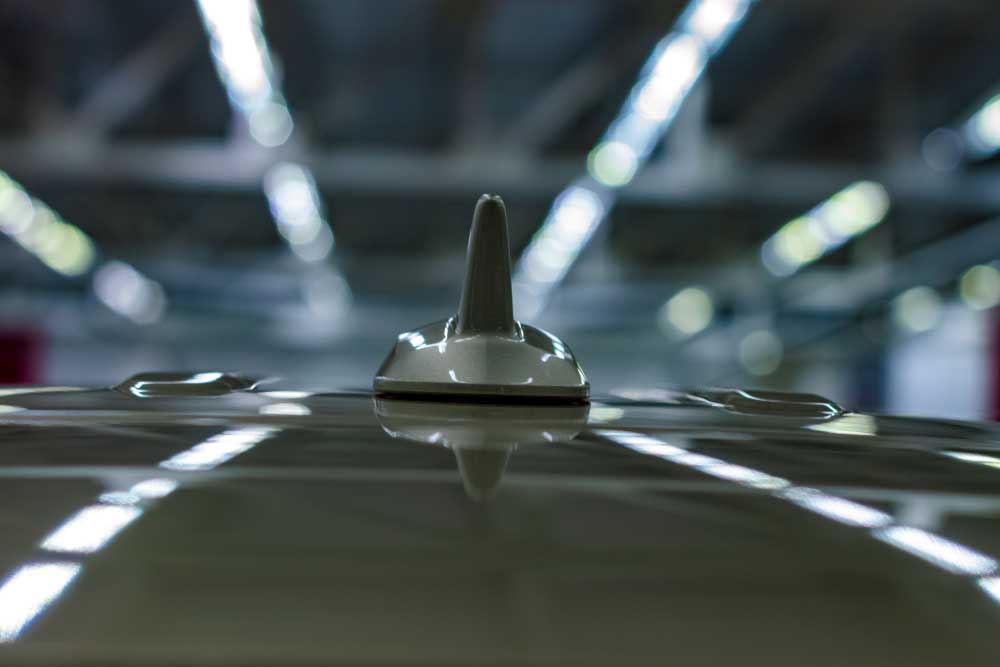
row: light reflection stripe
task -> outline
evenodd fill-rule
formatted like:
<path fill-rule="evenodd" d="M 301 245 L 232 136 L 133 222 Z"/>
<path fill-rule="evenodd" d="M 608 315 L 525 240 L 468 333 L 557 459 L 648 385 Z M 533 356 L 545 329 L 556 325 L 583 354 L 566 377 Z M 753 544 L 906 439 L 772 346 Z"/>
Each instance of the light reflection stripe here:
<path fill-rule="evenodd" d="M 811 488 L 790 485 L 788 481 L 743 466 L 732 466 L 745 472 L 728 477 L 733 481 L 744 486 L 759 488 L 762 479 L 780 480 L 790 486 L 776 493 L 774 497 L 788 501 L 804 509 L 849 526 L 872 529 L 870 534 L 879 541 L 908 553 L 953 574 L 981 577 L 995 573 L 999 567 L 996 560 L 969 547 L 915 527 L 892 525 L 892 516 L 875 508 Z M 593 433 L 637 452 L 691 467 L 720 478 L 726 478 L 728 464 L 720 460 L 689 452 L 649 436 L 623 431 L 596 429 Z M 1000 603 L 1000 577 L 983 577 L 977 583 Z"/>
<path fill-rule="evenodd" d="M 160 467 L 175 470 L 210 470 L 249 450 L 278 430 L 272 427 L 251 426 L 227 430 L 212 437 L 207 440 L 160 463 Z"/>
<path fill-rule="evenodd" d="M 104 504 L 91 505 L 80 510 L 45 538 L 39 546 L 48 551 L 85 555 L 93 553 L 104 547 L 118 534 L 143 514 L 143 509 L 134 505 L 143 500 L 158 500 L 172 493 L 178 486 L 177 481 L 167 478 L 152 478 L 138 481 L 127 491 L 110 491 L 98 497 Z M 59 597 L 81 570 L 81 564 L 76 562 L 30 562 L 19 567 L 0 586 L 0 643 L 16 640 L 26 626 Z M 281 429 L 267 426 L 249 426 L 222 432 L 202 443 L 165 461 L 160 465 L 175 463 L 178 470 L 197 470 L 212 468 L 245 451 Z"/>
<path fill-rule="evenodd" d="M 978 580 L 978 584 L 993 600 L 1000 604 L 1000 577 L 994 577 L 984 577 Z"/>
<path fill-rule="evenodd" d="M 733 482 L 750 488 L 763 489 L 779 489 L 788 487 L 791 483 L 787 480 L 755 469 L 730 463 L 719 459 L 691 452 L 649 436 L 621 431 L 599 429 L 593 432 L 598 435 L 609 439 L 639 453 L 652 456 L 697 470 L 707 475 Z"/>
<path fill-rule="evenodd" d="M 793 503 L 802 508 L 847 525 L 870 528 L 884 527 L 892 523 L 892 516 L 866 505 L 810 488 L 797 487 L 783 491 L 780 497 Z"/>
<path fill-rule="evenodd" d="M 986 575 L 996 571 L 998 565 L 995 560 L 968 547 L 921 529 L 907 526 L 894 526 L 872 532 L 875 538 L 909 553 L 949 572 L 961 575 Z"/>
<path fill-rule="evenodd" d="M 78 574 L 81 568 L 78 563 L 66 562 L 33 562 L 23 565 L 12 573 L 0 587 L 0 643 L 9 642 L 17 638 L 34 618 L 38 616 L 52 601 L 56 599 Z"/>
<path fill-rule="evenodd" d="M 120 532 L 143 513 L 139 507 L 118 505 L 93 505 L 82 509 L 44 539 L 40 546 L 48 551 L 85 554 L 92 553 L 102 548 Z"/>

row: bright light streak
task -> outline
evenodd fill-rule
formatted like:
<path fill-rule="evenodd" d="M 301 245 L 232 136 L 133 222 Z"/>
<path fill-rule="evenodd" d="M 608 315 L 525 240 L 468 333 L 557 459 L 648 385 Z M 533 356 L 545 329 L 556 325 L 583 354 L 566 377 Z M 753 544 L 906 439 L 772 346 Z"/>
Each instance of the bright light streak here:
<path fill-rule="evenodd" d="M 523 319 L 529 319 L 538 314 L 543 306 L 548 290 L 563 279 L 579 253 L 596 230 L 607 211 L 607 204 L 596 191 L 581 184 L 574 184 L 565 190 L 556 199 L 545 221 L 518 262 L 514 276 L 515 302 Z"/>
<path fill-rule="evenodd" d="M 997 562 L 993 559 L 965 546 L 918 528 L 902 526 L 894 526 L 888 528 L 877 530 L 872 533 L 875 538 L 909 553 L 949 572 L 961 575 L 985 575 L 993 573 L 997 568 Z"/>
<path fill-rule="evenodd" d="M 658 313 L 657 322 L 662 332 L 669 335 L 676 335 L 689 336 L 699 333 L 709 326 L 714 316 L 714 305 L 711 297 L 704 289 L 697 287 L 688 287 L 678 292 L 661 307 Z"/>
<path fill-rule="evenodd" d="M 270 427 L 253 426 L 231 429 L 218 434 L 160 463 L 160 467 L 168 469 L 189 471 L 194 470 L 210 470 L 249 450 L 278 430 Z"/>
<path fill-rule="evenodd" d="M 845 435 L 875 436 L 877 432 L 876 419 L 870 415 L 858 414 L 848 414 L 820 424 L 811 424 L 805 427 L 810 430 Z"/>
<path fill-rule="evenodd" d="M 144 499 L 159 499 L 165 497 L 175 491 L 179 484 L 175 480 L 163 478 L 152 478 L 135 483 L 128 492 Z"/>
<path fill-rule="evenodd" d="M 783 345 L 776 334 L 768 330 L 757 330 L 746 335 L 740 342 L 738 348 L 738 359 L 743 368 L 752 375 L 763 376 L 773 373 L 779 368 L 783 357 Z"/>
<path fill-rule="evenodd" d="M 262 29 L 259 9 L 255 0 L 198 0 L 205 27 L 210 37 L 217 70 L 237 111 L 245 118 L 250 135 L 260 145 L 271 148 L 285 144 L 294 132 L 294 122 L 272 63 L 272 56 Z M 334 247 L 334 234 L 323 212 L 321 200 L 311 171 L 303 165 L 284 163 L 272 168 L 264 178 L 264 189 L 279 232 L 299 259 L 307 263 L 321 263 L 330 256 Z M 319 308 L 339 315 L 350 298 L 337 302 L 332 308 L 320 303 Z M 316 303 L 308 303 L 309 307 L 315 310 Z"/>
<path fill-rule="evenodd" d="M 959 287 L 960 297 L 968 306 L 976 310 L 986 310 L 997 306 L 1000 302 L 1000 271 L 993 266 L 987 265 L 979 265 L 968 269 L 961 277 Z"/>
<path fill-rule="evenodd" d="M 893 320 L 901 328 L 912 333 L 919 333 L 931 330 L 939 323 L 942 315 L 942 305 L 941 298 L 936 291 L 929 287 L 923 286 L 917 286 L 907 290 L 893 300 L 891 306 Z"/>
<path fill-rule="evenodd" d="M 1000 470 L 1000 457 L 971 452 L 951 451 L 942 451 L 941 453 L 948 457 L 965 462 L 984 466 Z"/>
<path fill-rule="evenodd" d="M 694 36 L 675 33 L 662 41 L 649 62 L 649 74 L 638 83 L 633 90 L 630 100 L 632 109 L 645 119 L 658 123 L 664 123 L 672 120 L 684 99 L 697 81 L 707 63 L 701 40 Z M 647 150 L 651 150 L 653 146 L 640 146 Z"/>
<path fill-rule="evenodd" d="M 542 311 L 555 287 L 562 281 L 615 202 L 615 190 L 628 185 L 645 164 L 650 154 L 669 128 L 682 104 L 705 70 L 709 57 L 720 50 L 744 18 L 753 0 L 691 0 L 672 31 L 662 38 L 647 60 L 626 102 L 599 142 L 588 154 L 587 168 L 590 179 L 581 178 L 558 196 L 551 210 L 515 267 L 515 308 L 520 319 L 531 319 Z M 585 213 L 579 213 L 575 232 L 560 228 L 565 199 L 582 192 L 596 203 Z"/>
<path fill-rule="evenodd" d="M 0 229 L 25 249 L 32 253 L 49 268 L 64 275 L 72 277 L 84 274 L 93 266 L 96 256 L 96 249 L 90 238 L 77 227 L 65 221 L 41 201 L 31 198 L 20 185 L 4 173 L 0 171 Z"/>
<path fill-rule="evenodd" d="M 142 500 L 138 495 L 125 491 L 112 491 L 103 493 L 98 496 L 99 503 L 114 505 L 136 505 Z"/>
<path fill-rule="evenodd" d="M 66 562 L 32 562 L 24 565 L 14 571 L 0 587 L 0 643 L 13 641 L 19 636 L 32 620 L 36 617 L 62 593 L 78 574 L 81 568 L 78 563 Z"/>
<path fill-rule="evenodd" d="M 892 523 L 892 517 L 886 513 L 871 507 L 837 496 L 831 495 L 812 488 L 795 487 L 782 492 L 780 496 L 802 508 L 846 525 L 869 528 L 878 528 L 887 526 Z"/>
<path fill-rule="evenodd" d="M 217 70 L 235 104 L 245 110 L 258 108 L 270 101 L 274 88 L 271 61 L 267 45 L 260 28 L 260 15 L 255 0 L 197 0 L 206 28 L 212 41 L 212 48 Z"/>
<path fill-rule="evenodd" d="M 589 411 L 588 416 L 588 421 L 592 423 L 608 423 L 616 421 L 622 418 L 626 412 L 621 408 L 606 406 L 592 406 Z"/>
<path fill-rule="evenodd" d="M 689 453 L 685 449 L 665 443 L 655 438 L 641 434 L 622 431 L 598 429 L 593 432 L 597 435 L 609 439 L 633 451 L 643 454 L 661 458 L 683 455 Z"/>
<path fill-rule="evenodd" d="M 332 251 L 334 243 L 333 235 L 323 213 L 321 198 L 311 173 L 302 165 L 291 163 L 280 163 L 269 170 L 264 179 L 264 190 L 279 232 L 286 240 L 295 254 L 305 261 L 316 262 L 326 259 Z"/>
<path fill-rule="evenodd" d="M 980 157 L 986 157 L 1000 150 L 1000 94 L 991 99 L 967 121 L 963 128 L 963 133 L 970 148 Z"/>
<path fill-rule="evenodd" d="M 292 416 L 302 416 L 311 414 L 311 410 L 306 406 L 300 403 L 290 402 L 279 402 L 263 406 L 259 409 L 259 413 L 263 415 Z"/>
<path fill-rule="evenodd" d="M 116 505 L 92 505 L 81 510 L 42 541 L 41 547 L 49 551 L 86 554 L 95 552 L 103 547 L 121 531 L 141 515 L 143 511 L 136 507 Z"/>
<path fill-rule="evenodd" d="M 275 390 L 271 391 L 259 392 L 264 396 L 271 398 L 282 399 L 300 399 L 307 398 L 313 395 L 313 392 L 292 390 Z"/>
<path fill-rule="evenodd" d="M 747 10 L 749 4 L 742 0 L 702 0 L 701 2 L 693 3 L 682 20 L 687 32 L 698 36 L 708 44 L 715 44 L 740 21 Z"/>
<path fill-rule="evenodd" d="M 639 157 L 630 145 L 617 141 L 599 143 L 591 152 L 588 157 L 588 170 L 595 179 L 606 186 L 619 187 L 630 182 L 636 173 L 639 165 Z"/>
<path fill-rule="evenodd" d="M 979 579 L 978 584 L 992 599 L 998 603 L 1000 603 L 1000 577 L 986 577 Z"/>
<path fill-rule="evenodd" d="M 691 468 L 710 476 L 739 484 L 746 487 L 765 490 L 786 489 L 791 484 L 788 480 L 751 468 L 734 464 L 712 457 L 690 452 L 685 449 L 671 445 L 653 437 L 621 431 L 609 430 L 595 430 L 595 433 L 638 453 L 659 458 L 669 462 Z"/>
<path fill-rule="evenodd" d="M 890 198 L 884 187 L 875 182 L 863 181 L 851 185 L 799 218 L 794 219 L 782 227 L 762 245 L 761 258 L 764 266 L 776 276 L 788 276 L 839 247 L 849 240 L 866 232 L 883 221 L 890 208 Z"/>
<path fill-rule="evenodd" d="M 248 117 L 248 128 L 251 135 L 257 142 L 266 147 L 275 147 L 284 144 L 290 137 L 295 127 L 289 110 L 285 102 L 273 101 L 265 104 L 251 112 Z"/>
<path fill-rule="evenodd" d="M 94 293 L 107 307 L 122 316 L 138 324 L 145 325 L 154 323 L 161 319 L 166 307 L 166 298 L 163 288 L 156 282 L 146 277 L 129 264 L 113 260 L 105 263 L 96 271 L 93 280 Z"/>

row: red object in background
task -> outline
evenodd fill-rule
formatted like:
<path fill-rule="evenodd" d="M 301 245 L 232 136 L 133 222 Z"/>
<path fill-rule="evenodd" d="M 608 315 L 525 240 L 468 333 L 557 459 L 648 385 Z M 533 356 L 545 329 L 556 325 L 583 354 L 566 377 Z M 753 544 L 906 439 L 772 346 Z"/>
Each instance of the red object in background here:
<path fill-rule="evenodd" d="M 0 385 L 36 384 L 41 382 L 41 367 L 43 338 L 40 332 L 30 329 L 0 329 Z"/>

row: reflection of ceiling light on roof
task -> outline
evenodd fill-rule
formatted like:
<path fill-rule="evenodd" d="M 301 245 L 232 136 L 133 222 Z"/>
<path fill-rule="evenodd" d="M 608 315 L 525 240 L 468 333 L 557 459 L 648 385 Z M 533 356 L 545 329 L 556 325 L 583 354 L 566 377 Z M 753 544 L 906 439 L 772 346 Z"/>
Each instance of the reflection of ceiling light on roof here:
<path fill-rule="evenodd" d="M 142 514 L 142 510 L 136 507 L 119 505 L 94 505 L 81 510 L 53 532 L 41 544 L 42 548 L 50 551 L 76 553 L 91 553 L 100 549 Z"/>
<path fill-rule="evenodd" d="M 129 492 L 145 499 L 155 499 L 162 498 L 170 494 L 177 488 L 178 484 L 175 480 L 163 478 L 152 478 L 138 482 L 131 487 Z"/>
<path fill-rule="evenodd" d="M 303 404 L 291 402 L 279 402 L 263 406 L 259 409 L 259 413 L 263 415 L 290 416 L 302 416 L 311 414 L 311 410 Z"/>
<path fill-rule="evenodd" d="M 979 265 L 971 268 L 962 275 L 959 285 L 960 298 L 969 306 L 977 310 L 985 310 L 997 306 L 1000 302 L 1000 272 L 995 267 L 988 265 Z"/>
<path fill-rule="evenodd" d="M 962 461 L 992 468 L 1000 470 L 1000 457 L 971 452 L 953 451 L 943 451 L 942 454 L 951 458 Z"/>
<path fill-rule="evenodd" d="M 875 528 L 889 525 L 893 521 L 891 516 L 879 510 L 841 497 L 828 494 L 815 489 L 798 487 L 782 492 L 781 497 L 803 508 L 844 524 L 859 527 Z"/>
<path fill-rule="evenodd" d="M 824 423 L 807 425 L 807 429 L 841 435 L 851 435 L 872 436 L 877 434 L 877 427 L 875 418 L 869 415 L 859 414 L 847 414 Z"/>
<path fill-rule="evenodd" d="M 905 330 L 916 333 L 929 331 L 935 327 L 941 319 L 942 311 L 941 298 L 935 290 L 925 286 L 917 286 L 907 290 L 895 298 L 891 305 L 893 320 L 897 325 Z"/>
<path fill-rule="evenodd" d="M 689 287 L 680 291 L 668 300 L 660 309 L 658 315 L 658 324 L 664 333 L 678 332 L 684 335 L 693 335 L 708 327 L 714 316 L 714 305 L 711 297 L 705 290 L 698 287 Z"/>
<path fill-rule="evenodd" d="M 777 370 L 781 363 L 783 355 L 783 347 L 779 338 L 772 332 L 768 330 L 759 330 L 750 333 L 741 340 L 738 347 L 738 356 L 740 363 L 746 371 L 753 375 L 760 376 L 768 375 Z"/>
<path fill-rule="evenodd" d="M 970 548 L 918 528 L 902 526 L 894 526 L 873 532 L 874 537 L 954 574 L 977 575 L 993 574 L 997 567 L 996 561 Z"/>
<path fill-rule="evenodd" d="M 23 565 L 13 572 L 0 587 L 0 643 L 12 641 L 17 638 L 25 627 L 62 593 L 78 574 L 81 568 L 80 564 L 69 562 L 34 562 Z"/>
<path fill-rule="evenodd" d="M 175 455 L 159 464 L 163 468 L 178 470 L 210 470 L 251 449 L 263 440 L 279 430 L 275 428 L 260 426 L 246 426 L 227 430 L 211 437 L 205 441 Z"/>

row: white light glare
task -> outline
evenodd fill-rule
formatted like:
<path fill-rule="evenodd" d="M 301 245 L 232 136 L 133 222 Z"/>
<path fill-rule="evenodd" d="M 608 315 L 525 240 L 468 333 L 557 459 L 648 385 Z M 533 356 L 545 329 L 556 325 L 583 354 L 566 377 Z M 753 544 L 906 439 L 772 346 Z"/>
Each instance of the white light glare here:
<path fill-rule="evenodd" d="M 160 463 L 160 467 L 177 470 L 210 470 L 249 450 L 275 432 L 276 428 L 255 426 L 231 429 L 218 434 Z"/>
<path fill-rule="evenodd" d="M 623 107 L 600 141 L 588 154 L 587 169 L 593 190 L 576 183 L 561 194 L 517 265 L 514 275 L 516 313 L 521 320 L 536 317 L 546 305 L 550 293 L 565 277 L 569 269 L 606 215 L 608 207 L 614 203 L 614 190 L 631 182 L 673 121 L 681 105 L 703 72 L 710 55 L 716 53 L 743 19 L 752 0 L 692 0 L 674 29 L 661 39 L 643 67 L 640 76 Z M 577 190 L 586 190 L 597 203 L 592 208 L 593 214 L 581 215 L 580 226 L 586 230 L 578 234 L 551 233 L 551 227 L 558 224 L 561 199 Z"/>
<path fill-rule="evenodd" d="M 969 119 L 964 128 L 964 134 L 975 149 L 984 154 L 989 154 L 1000 150 L 1000 94 L 989 100 L 984 106 Z"/>
<path fill-rule="evenodd" d="M 166 307 L 166 296 L 161 286 L 156 282 L 146 277 L 133 267 L 123 262 L 114 260 L 107 262 L 98 269 L 93 278 L 93 288 L 96 295 L 108 308 L 140 325 L 153 324 L 161 318 Z"/>
<path fill-rule="evenodd" d="M 901 328 L 912 333 L 919 333 L 928 331 L 934 328 L 941 319 L 942 309 L 941 298 L 936 291 L 929 287 L 923 286 L 917 286 L 907 290 L 895 298 L 891 305 L 893 321 Z"/>
<path fill-rule="evenodd" d="M 941 453 L 948 457 L 965 462 L 984 466 L 1000 470 L 1000 458 L 993 456 L 971 452 L 951 451 L 942 451 Z"/>
<path fill-rule="evenodd" d="M 66 276 L 78 276 L 89 270 L 95 261 L 96 251 L 92 240 L 77 227 L 65 221 L 42 202 L 31 198 L 22 187 L 6 174 L 0 170 L 0 230 L 30 252 L 51 269 Z"/>
<path fill-rule="evenodd" d="M 17 638 L 30 622 L 60 595 L 79 573 L 81 567 L 78 563 L 66 562 L 32 562 L 24 565 L 14 571 L 0 587 L 0 643 L 12 641 Z"/>
<path fill-rule="evenodd" d="M 830 495 L 815 489 L 807 488 L 793 488 L 781 493 L 781 497 L 805 509 L 846 525 L 869 528 L 878 528 L 886 526 L 892 523 L 892 517 L 885 513 L 874 508 L 837 496 Z"/>
<path fill-rule="evenodd" d="M 302 165 L 291 163 L 281 163 L 271 168 L 264 178 L 264 189 L 279 232 L 288 242 L 293 252 L 305 261 L 315 262 L 325 259 L 331 253 L 334 243 L 333 235 L 322 211 L 322 203 L 313 177 L 310 171 Z"/>
<path fill-rule="evenodd" d="M 250 112 L 248 119 L 248 128 L 251 135 L 257 142 L 266 147 L 276 147 L 285 143 L 290 137 L 294 128 L 294 124 L 289 109 L 283 101 L 271 101 Z"/>
<path fill-rule="evenodd" d="M 706 64 L 706 58 L 700 42 L 695 36 L 674 33 L 664 38 L 648 64 L 649 74 L 636 85 L 632 92 L 631 101 L 632 108 L 643 117 L 658 123 L 663 123 L 672 119 L 682 102 L 701 74 Z"/>
<path fill-rule="evenodd" d="M 849 186 L 804 215 L 785 224 L 763 244 L 761 251 L 762 262 L 771 273 L 778 276 L 790 275 L 842 245 L 850 239 L 862 234 L 880 223 L 888 213 L 890 206 L 890 198 L 884 187 L 877 183 L 869 181 L 862 181 Z"/>
<path fill-rule="evenodd" d="M 41 544 L 42 548 L 50 551 L 85 554 L 95 552 L 104 546 L 120 532 L 142 514 L 142 510 L 136 507 L 116 505 L 94 505 L 81 510 L 53 532 Z"/>
<path fill-rule="evenodd" d="M 175 480 L 163 478 L 150 478 L 152 479 L 143 480 L 133 485 L 129 491 L 132 494 L 144 499 L 157 499 L 165 497 L 175 491 L 179 484 Z"/>
<path fill-rule="evenodd" d="M 995 602 L 1000 603 L 1000 577 L 986 577 L 979 579 L 978 584 Z"/>
<path fill-rule="evenodd" d="M 768 330 L 758 330 L 750 333 L 741 340 L 738 347 L 738 358 L 740 363 L 746 371 L 755 376 L 764 376 L 775 372 L 780 366 L 783 355 L 783 346 L 777 335 Z"/>
<path fill-rule="evenodd" d="M 789 481 L 748 467 L 732 464 L 716 458 L 690 452 L 684 449 L 663 442 L 653 437 L 621 431 L 607 430 L 596 430 L 595 434 L 600 435 L 639 453 L 659 458 L 680 465 L 695 469 L 704 474 L 736 483 L 749 488 L 772 490 L 785 488 L 791 485 Z"/>
<path fill-rule="evenodd" d="M 873 436 L 877 434 L 877 426 L 875 418 L 869 415 L 859 414 L 848 414 L 820 424 L 813 424 L 806 426 L 809 430 L 818 431 L 842 435 Z"/>
<path fill-rule="evenodd" d="M 292 402 L 278 402 L 263 406 L 259 409 L 259 413 L 263 415 L 288 416 L 303 416 L 311 414 L 311 410 L 306 406 L 300 403 Z"/>
<path fill-rule="evenodd" d="M 607 211 L 605 203 L 597 193 L 583 185 L 572 185 L 557 197 L 545 221 L 528 246 L 515 268 L 514 283 L 516 294 L 515 304 L 522 319 L 529 319 L 539 311 L 544 304 L 544 296 L 550 287 L 563 279 L 573 262 L 596 230 Z"/>
<path fill-rule="evenodd" d="M 266 43 L 260 30 L 260 19 L 257 3 L 252 0 L 197 0 L 207 30 L 211 38 L 217 70 L 235 104 L 243 108 L 254 108 L 266 102 L 273 90 L 271 65 Z"/>
<path fill-rule="evenodd" d="M 970 548 L 921 529 L 902 526 L 894 526 L 872 532 L 875 538 L 909 553 L 949 572 L 961 575 L 985 575 L 993 573 L 997 567 L 997 561 Z"/>
<path fill-rule="evenodd" d="M 588 169 L 591 175 L 599 182 L 610 187 L 620 187 L 630 182 L 637 172 L 639 165 L 639 157 L 634 148 L 622 142 L 616 141 L 599 143 L 588 155 Z"/>
<path fill-rule="evenodd" d="M 701 0 L 692 4 L 686 12 L 683 24 L 686 31 L 701 38 L 706 44 L 713 45 L 720 41 L 727 33 L 733 27 L 741 20 L 746 12 L 749 3 L 744 0 Z"/>
<path fill-rule="evenodd" d="M 964 273 L 960 280 L 959 288 L 961 299 L 970 307 L 976 310 L 987 310 L 1000 304 L 1000 271 L 989 265 L 979 265 L 971 268 Z"/>
<path fill-rule="evenodd" d="M 678 292 L 665 303 L 659 310 L 657 320 L 659 327 L 664 334 L 690 336 L 700 332 L 709 326 L 714 316 L 714 305 L 711 297 L 704 289 L 697 287 L 688 287 Z"/>

